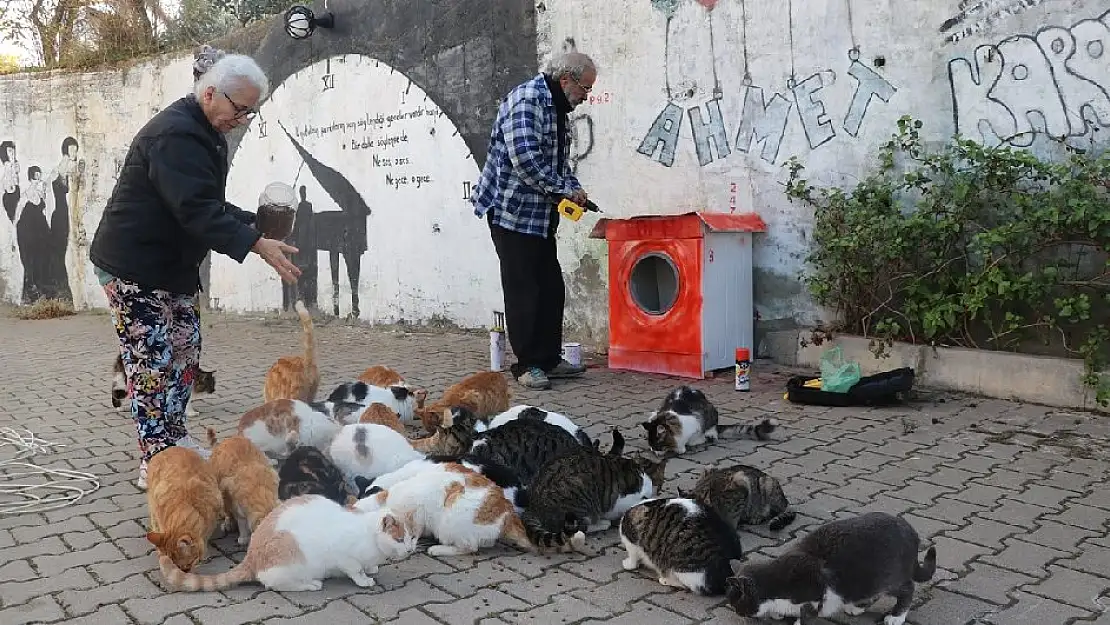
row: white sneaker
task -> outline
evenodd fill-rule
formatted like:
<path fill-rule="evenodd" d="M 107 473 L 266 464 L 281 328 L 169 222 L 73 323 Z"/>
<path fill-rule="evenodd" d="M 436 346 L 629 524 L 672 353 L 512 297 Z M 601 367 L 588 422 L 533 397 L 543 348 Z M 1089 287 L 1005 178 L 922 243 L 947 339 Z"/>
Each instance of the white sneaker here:
<path fill-rule="evenodd" d="M 139 471 L 139 476 L 136 482 L 136 486 L 143 491 L 147 490 L 147 480 L 148 464 L 146 460 L 141 460 Z"/>
<path fill-rule="evenodd" d="M 191 449 L 195 451 L 199 454 L 206 460 L 211 456 L 211 451 L 203 447 L 198 443 L 189 435 L 186 435 L 174 443 L 175 446 Z"/>

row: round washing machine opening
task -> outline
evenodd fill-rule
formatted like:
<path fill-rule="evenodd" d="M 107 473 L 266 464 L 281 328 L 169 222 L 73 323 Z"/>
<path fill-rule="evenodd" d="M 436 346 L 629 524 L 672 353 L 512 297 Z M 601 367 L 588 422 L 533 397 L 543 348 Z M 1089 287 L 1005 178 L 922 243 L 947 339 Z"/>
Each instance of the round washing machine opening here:
<path fill-rule="evenodd" d="M 678 297 L 679 276 L 677 268 L 669 257 L 661 253 L 649 253 L 638 259 L 631 270 L 629 281 L 629 291 L 634 302 L 644 313 L 655 315 L 666 314 L 674 305 Z"/>

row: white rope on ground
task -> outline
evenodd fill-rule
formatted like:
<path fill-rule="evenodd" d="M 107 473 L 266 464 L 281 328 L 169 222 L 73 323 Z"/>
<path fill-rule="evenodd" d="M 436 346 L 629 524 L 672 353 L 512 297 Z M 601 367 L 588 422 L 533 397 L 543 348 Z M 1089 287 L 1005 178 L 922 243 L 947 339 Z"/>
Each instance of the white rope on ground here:
<path fill-rule="evenodd" d="M 24 435 L 10 427 L 2 427 L 0 431 L 0 448 L 13 447 L 17 450 L 14 458 L 0 461 L 0 515 L 48 511 L 71 505 L 100 488 L 100 482 L 94 474 L 66 469 L 43 467 L 26 461 L 36 454 L 48 453 L 66 445 L 43 440 L 27 429 Z M 12 483 L 29 476 L 47 478 L 27 483 Z"/>

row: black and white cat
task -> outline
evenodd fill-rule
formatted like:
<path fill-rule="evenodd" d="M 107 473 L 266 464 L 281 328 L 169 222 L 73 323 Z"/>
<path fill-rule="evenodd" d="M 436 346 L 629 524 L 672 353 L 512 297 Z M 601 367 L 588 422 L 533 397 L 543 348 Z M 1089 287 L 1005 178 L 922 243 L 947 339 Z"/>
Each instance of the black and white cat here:
<path fill-rule="evenodd" d="M 488 423 L 479 422 L 476 427 L 476 432 L 482 432 L 497 428 L 517 419 L 530 419 L 539 420 L 560 427 L 576 438 L 584 446 L 594 446 L 594 443 L 582 428 L 576 424 L 571 418 L 563 414 L 545 410 L 529 405 L 517 405 L 495 416 Z"/>
<path fill-rule="evenodd" d="M 686 453 L 688 447 L 706 445 L 722 437 L 738 439 L 768 440 L 769 436 L 778 426 L 777 420 L 765 418 L 753 423 L 722 426 L 718 423 L 719 414 L 717 409 L 702 391 L 683 384 L 664 398 L 659 409 L 651 413 L 647 421 L 640 423 L 646 432 L 650 449 L 658 455 L 680 455 Z"/>
<path fill-rule="evenodd" d="M 773 619 L 796 618 L 795 625 L 801 625 L 802 608 L 807 605 L 816 608 L 820 617 L 829 617 L 842 611 L 849 615 L 861 615 L 872 601 L 887 593 L 896 599 L 895 607 L 881 620 L 886 625 L 904 625 L 915 591 L 914 583 L 930 581 L 936 570 L 936 547 L 928 548 L 922 562 L 918 562 L 919 536 L 912 526 L 902 518 L 879 512 L 871 513 L 825 523 L 789 546 L 786 552 L 773 560 L 747 563 L 735 559 L 730 563 L 735 575 L 726 581 L 728 601 L 740 616 Z"/>
<path fill-rule="evenodd" d="M 361 381 L 341 383 L 327 396 L 327 401 L 339 404 L 359 404 L 364 408 L 375 402 L 381 403 L 396 412 L 403 423 L 410 424 L 415 423 L 415 410 L 417 402 L 417 392 L 404 385 L 395 385 L 387 387 L 374 386 Z M 354 420 L 347 419 L 342 422 L 349 424 L 357 422 L 358 414 L 354 414 Z"/>
<path fill-rule="evenodd" d="M 739 536 L 728 522 L 711 507 L 690 498 L 648 499 L 633 506 L 621 518 L 619 529 L 620 540 L 629 556 L 621 563 L 625 570 L 635 570 L 642 564 L 654 571 L 661 585 L 685 588 L 699 595 L 720 595 L 725 592 L 726 581 L 731 575 L 730 561 L 744 558 Z"/>
<path fill-rule="evenodd" d="M 478 434 L 471 446 L 468 457 L 472 462 L 497 464 L 511 469 L 518 477 L 521 483 L 527 488 L 543 465 L 549 461 L 570 452 L 585 449 L 580 441 L 561 427 L 538 419 L 514 419 L 496 428 Z"/>

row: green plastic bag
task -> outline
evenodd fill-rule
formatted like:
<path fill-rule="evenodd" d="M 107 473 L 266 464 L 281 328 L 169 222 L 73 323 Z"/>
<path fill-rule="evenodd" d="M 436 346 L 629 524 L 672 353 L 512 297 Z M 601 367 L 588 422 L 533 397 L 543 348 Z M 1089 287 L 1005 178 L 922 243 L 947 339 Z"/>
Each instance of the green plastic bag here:
<path fill-rule="evenodd" d="M 820 367 L 822 379 L 822 390 L 834 393 L 845 393 L 861 379 L 861 372 L 859 364 L 855 362 L 846 362 L 839 346 L 835 346 L 825 351 L 822 355 L 820 361 Z"/>

